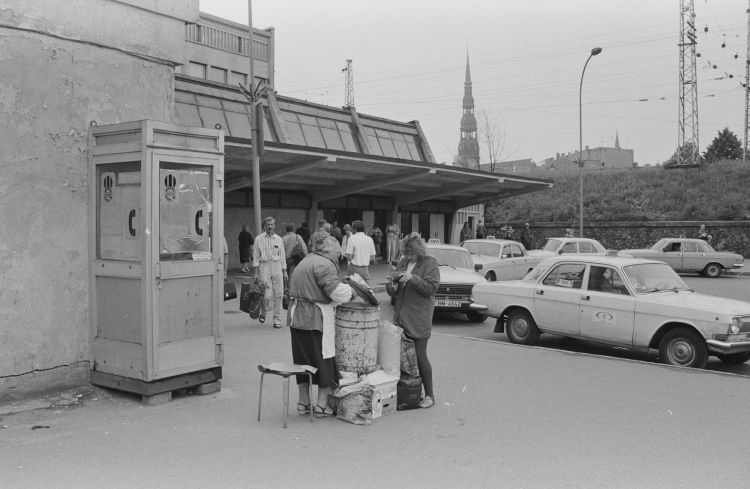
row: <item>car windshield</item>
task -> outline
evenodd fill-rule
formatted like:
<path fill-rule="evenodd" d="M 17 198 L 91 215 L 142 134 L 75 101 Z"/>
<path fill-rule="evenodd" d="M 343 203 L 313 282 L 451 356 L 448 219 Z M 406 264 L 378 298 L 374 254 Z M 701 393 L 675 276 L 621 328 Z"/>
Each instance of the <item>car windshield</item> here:
<path fill-rule="evenodd" d="M 664 238 L 658 241 L 653 245 L 652 245 L 650 249 L 656 251 L 662 251 L 664 247 L 668 244 L 669 240 Z"/>
<path fill-rule="evenodd" d="M 692 290 L 677 274 L 669 265 L 662 263 L 644 263 L 626 266 L 623 269 L 630 282 L 632 283 L 637 293 L 642 294 L 664 291 Z"/>
<path fill-rule="evenodd" d="M 484 255 L 495 257 L 499 256 L 502 245 L 500 244 L 480 242 L 465 242 L 462 246 L 466 249 L 471 253 L 475 254 Z"/>
<path fill-rule="evenodd" d="M 445 265 L 457 268 L 464 268 L 473 269 L 474 266 L 469 253 L 464 250 L 458 249 L 434 248 L 428 248 L 428 255 L 432 256 L 437 260 L 439 265 Z"/>
<path fill-rule="evenodd" d="M 545 251 L 549 251 L 556 252 L 560 247 L 562 243 L 560 240 L 554 239 L 548 239 L 548 240 L 543 249 Z"/>

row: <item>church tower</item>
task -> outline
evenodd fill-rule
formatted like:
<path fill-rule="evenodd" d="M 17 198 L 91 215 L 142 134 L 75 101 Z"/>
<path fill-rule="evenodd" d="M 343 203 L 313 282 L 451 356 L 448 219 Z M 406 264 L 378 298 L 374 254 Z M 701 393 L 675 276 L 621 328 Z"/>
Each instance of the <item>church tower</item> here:
<path fill-rule="evenodd" d="M 479 169 L 479 144 L 477 138 L 477 124 L 474 112 L 474 101 L 472 93 L 472 86 L 469 63 L 469 55 L 467 50 L 465 84 L 463 102 L 463 113 L 460 126 L 460 132 L 461 136 L 458 148 L 458 154 L 455 161 L 455 166 L 464 167 L 474 169 Z"/>

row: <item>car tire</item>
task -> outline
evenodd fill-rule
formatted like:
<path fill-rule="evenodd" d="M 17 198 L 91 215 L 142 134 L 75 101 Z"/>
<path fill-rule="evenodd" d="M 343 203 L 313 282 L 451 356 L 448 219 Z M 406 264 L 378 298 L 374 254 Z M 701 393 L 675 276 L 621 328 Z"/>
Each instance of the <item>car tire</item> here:
<path fill-rule="evenodd" d="M 494 272 L 491 271 L 487 273 L 485 277 L 487 281 L 493 282 L 497 280 Z"/>
<path fill-rule="evenodd" d="M 708 358 L 708 350 L 704 339 L 693 330 L 686 328 L 675 328 L 666 333 L 659 343 L 659 353 L 660 361 L 666 364 L 683 367 L 702 368 L 706 365 Z"/>
<path fill-rule="evenodd" d="M 532 316 L 525 310 L 518 309 L 511 311 L 508 315 L 506 325 L 506 333 L 509 340 L 513 343 L 527 345 L 534 345 L 538 340 L 540 332 Z"/>
<path fill-rule="evenodd" d="M 717 354 L 717 356 L 723 363 L 732 364 L 739 364 L 747 362 L 750 358 L 750 352 L 740 352 L 742 353 L 726 354 Z"/>
<path fill-rule="evenodd" d="M 710 263 L 706 265 L 702 273 L 707 277 L 712 278 L 716 278 L 720 276 L 722 271 L 721 265 L 717 263 Z"/>
<path fill-rule="evenodd" d="M 471 322 L 480 323 L 485 321 L 488 317 L 487 315 L 479 313 L 480 312 L 475 311 L 471 311 L 467 313 L 466 312 L 467 317 Z"/>

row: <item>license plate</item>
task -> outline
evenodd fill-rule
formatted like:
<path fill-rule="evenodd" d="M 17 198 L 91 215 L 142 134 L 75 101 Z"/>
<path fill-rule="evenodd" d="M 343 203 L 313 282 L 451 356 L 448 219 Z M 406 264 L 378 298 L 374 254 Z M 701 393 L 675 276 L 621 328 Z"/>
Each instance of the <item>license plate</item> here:
<path fill-rule="evenodd" d="M 455 300 L 443 300 L 439 299 L 435 301 L 435 306 L 440 307 L 461 307 L 462 303 L 461 301 Z"/>

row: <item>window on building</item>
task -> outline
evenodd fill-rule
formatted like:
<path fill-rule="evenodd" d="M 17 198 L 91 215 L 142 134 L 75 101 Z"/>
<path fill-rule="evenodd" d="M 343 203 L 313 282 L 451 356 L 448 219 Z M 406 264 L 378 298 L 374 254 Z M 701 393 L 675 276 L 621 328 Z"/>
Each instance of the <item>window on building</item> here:
<path fill-rule="evenodd" d="M 209 73 L 209 80 L 227 84 L 227 70 L 222 68 L 211 66 Z"/>
<path fill-rule="evenodd" d="M 240 83 L 247 84 L 247 74 L 234 71 L 230 72 L 229 84 L 236 87 Z"/>
<path fill-rule="evenodd" d="M 206 79 L 207 69 L 207 65 L 205 64 L 190 61 L 186 68 L 186 73 L 187 75 L 199 78 Z"/>

